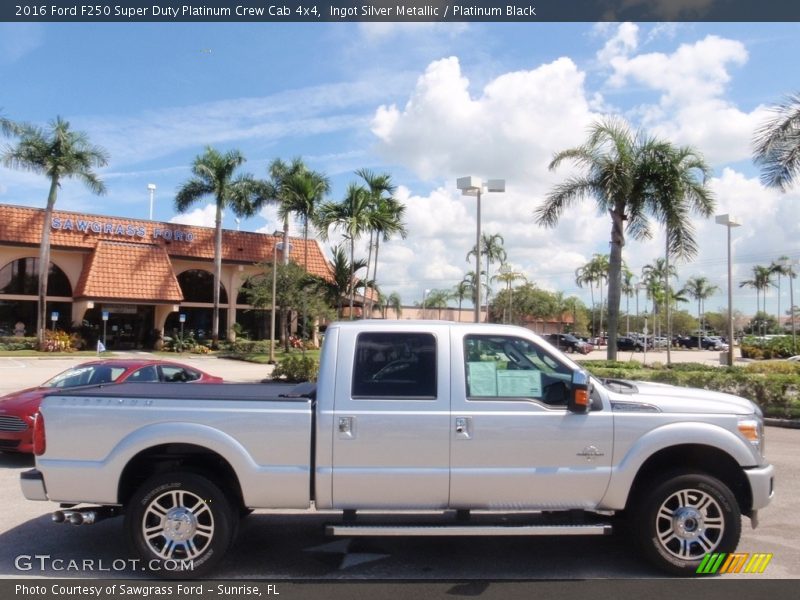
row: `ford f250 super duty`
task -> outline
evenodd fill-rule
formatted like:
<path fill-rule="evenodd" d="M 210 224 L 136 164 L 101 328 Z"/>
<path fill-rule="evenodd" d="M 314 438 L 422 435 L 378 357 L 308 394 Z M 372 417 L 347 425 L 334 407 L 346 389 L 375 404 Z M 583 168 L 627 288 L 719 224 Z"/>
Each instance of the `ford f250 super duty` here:
<path fill-rule="evenodd" d="M 79 524 L 122 513 L 131 545 L 145 561 L 190 562 L 193 577 L 209 571 L 222 557 L 233 540 L 241 516 L 253 509 L 309 508 L 338 510 L 327 527 L 328 534 L 345 536 L 434 535 L 603 535 L 620 522 L 655 566 L 676 574 L 693 573 L 708 552 L 734 552 L 740 537 L 742 514 L 757 524 L 757 514 L 773 497 L 773 467 L 765 461 L 762 413 L 752 401 L 721 393 L 649 383 L 597 380 L 533 332 L 512 326 L 402 321 L 363 321 L 329 325 L 325 336 L 317 385 L 215 384 L 182 388 L 159 384 L 127 384 L 53 393 L 44 399 L 34 427 L 36 467 L 20 475 L 25 497 L 62 503 L 53 520 Z M 409 512 L 425 513 L 425 519 L 409 523 Z M 358 518 L 360 510 L 370 510 L 369 519 Z M 430 510 L 441 518 L 431 525 Z"/>

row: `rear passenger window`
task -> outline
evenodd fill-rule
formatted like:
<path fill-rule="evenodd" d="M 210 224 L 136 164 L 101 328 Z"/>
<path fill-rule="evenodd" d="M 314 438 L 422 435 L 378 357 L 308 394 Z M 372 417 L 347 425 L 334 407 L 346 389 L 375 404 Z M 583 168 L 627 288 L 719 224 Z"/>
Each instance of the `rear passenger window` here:
<path fill-rule="evenodd" d="M 352 386 L 352 398 L 422 399 L 435 399 L 437 390 L 436 369 L 436 342 L 433 334 L 423 333 L 370 333 L 359 333 L 356 344 Z"/>

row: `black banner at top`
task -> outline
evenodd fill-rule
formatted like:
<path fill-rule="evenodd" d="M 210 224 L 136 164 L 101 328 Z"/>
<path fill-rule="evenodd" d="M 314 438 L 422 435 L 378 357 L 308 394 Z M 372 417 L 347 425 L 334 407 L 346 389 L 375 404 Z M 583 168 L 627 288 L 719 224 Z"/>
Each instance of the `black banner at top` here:
<path fill-rule="evenodd" d="M 800 21 L 800 2 L 795 0 L 486 0 L 185 0 L 4 0 L 0 5 L 0 21 L 9 22 L 326 22 L 346 21 L 537 22 L 660 21 L 770 22 L 775 21 Z"/>

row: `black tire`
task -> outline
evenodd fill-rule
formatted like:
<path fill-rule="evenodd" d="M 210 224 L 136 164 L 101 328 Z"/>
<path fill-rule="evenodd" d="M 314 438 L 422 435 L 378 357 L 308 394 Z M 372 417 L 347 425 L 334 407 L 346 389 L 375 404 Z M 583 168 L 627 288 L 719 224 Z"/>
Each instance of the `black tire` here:
<path fill-rule="evenodd" d="M 737 501 L 728 487 L 716 478 L 702 473 L 674 473 L 662 482 L 648 487 L 635 502 L 633 509 L 633 529 L 637 541 L 647 559 L 656 567 L 671 574 L 686 576 L 693 575 L 707 553 L 733 553 L 738 545 L 741 532 L 741 514 Z"/>
<path fill-rule="evenodd" d="M 141 486 L 128 503 L 125 516 L 125 529 L 131 546 L 143 562 L 143 567 L 157 573 L 159 577 L 174 577 L 191 578 L 204 575 L 214 568 L 223 557 L 233 540 L 238 522 L 228 499 L 218 486 L 204 476 L 191 472 L 179 471 L 154 475 Z"/>

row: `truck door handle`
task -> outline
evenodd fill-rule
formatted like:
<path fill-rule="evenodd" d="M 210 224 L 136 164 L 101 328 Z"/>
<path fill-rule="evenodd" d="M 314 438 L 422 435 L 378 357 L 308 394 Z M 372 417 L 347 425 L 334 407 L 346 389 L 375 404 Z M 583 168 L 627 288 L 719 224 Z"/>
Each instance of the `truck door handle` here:
<path fill-rule="evenodd" d="M 455 420 L 455 431 L 457 439 L 470 439 L 471 435 L 472 423 L 472 419 L 469 417 L 457 417 Z"/>
<path fill-rule="evenodd" d="M 338 433 L 340 438 L 350 439 L 355 437 L 355 418 L 351 416 L 340 416 L 338 419 Z"/>

